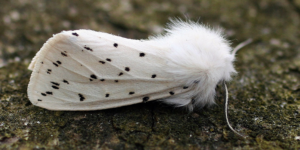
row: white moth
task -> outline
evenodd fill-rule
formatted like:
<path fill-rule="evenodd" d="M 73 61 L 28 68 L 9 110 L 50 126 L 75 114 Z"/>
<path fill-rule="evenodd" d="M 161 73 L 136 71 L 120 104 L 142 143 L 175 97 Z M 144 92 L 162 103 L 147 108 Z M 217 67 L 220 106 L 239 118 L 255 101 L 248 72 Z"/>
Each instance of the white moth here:
<path fill-rule="evenodd" d="M 166 30 L 166 34 L 160 36 L 152 37 L 147 40 L 136 40 L 124 38 L 106 33 L 87 30 L 64 31 L 55 35 L 47 41 L 33 59 L 29 67 L 32 73 L 28 87 L 28 96 L 31 102 L 37 106 L 52 110 L 85 111 L 113 108 L 155 100 L 160 100 L 165 103 L 177 106 L 183 106 L 191 110 L 196 107 L 202 107 L 206 105 L 210 105 L 214 103 L 215 89 L 217 84 L 222 81 L 229 81 L 232 74 L 236 73 L 233 64 L 235 58 L 234 53 L 228 42 L 223 36 L 221 30 L 214 30 L 200 24 L 191 21 L 185 22 L 178 20 L 173 21 Z"/>

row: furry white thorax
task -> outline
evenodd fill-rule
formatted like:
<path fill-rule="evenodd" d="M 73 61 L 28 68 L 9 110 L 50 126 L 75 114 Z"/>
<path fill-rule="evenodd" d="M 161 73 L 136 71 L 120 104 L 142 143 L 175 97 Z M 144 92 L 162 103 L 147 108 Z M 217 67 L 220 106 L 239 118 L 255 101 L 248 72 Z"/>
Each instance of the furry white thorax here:
<path fill-rule="evenodd" d="M 183 82 L 190 86 L 195 86 L 194 89 L 187 93 L 180 94 L 175 96 L 162 99 L 163 102 L 177 106 L 186 106 L 191 111 L 196 107 L 202 107 L 206 105 L 214 104 L 215 90 L 217 84 L 222 81 L 229 81 L 232 74 L 236 73 L 233 64 L 234 58 L 234 54 L 231 54 L 231 48 L 228 41 L 224 38 L 220 29 L 214 30 L 194 22 L 183 22 L 179 20 L 173 20 L 171 24 L 169 24 L 169 28 L 165 29 L 168 32 L 164 35 L 150 38 L 151 42 L 157 46 L 167 48 L 169 49 L 168 54 L 166 55 L 169 67 L 165 69 L 174 75 L 174 82 Z"/>

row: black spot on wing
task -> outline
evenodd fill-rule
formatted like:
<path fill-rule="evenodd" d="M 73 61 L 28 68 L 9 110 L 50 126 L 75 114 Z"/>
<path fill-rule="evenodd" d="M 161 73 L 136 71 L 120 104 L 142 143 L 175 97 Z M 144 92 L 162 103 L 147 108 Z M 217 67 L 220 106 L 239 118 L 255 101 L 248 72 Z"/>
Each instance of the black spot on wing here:
<path fill-rule="evenodd" d="M 38 101 L 43 101 L 40 99 L 38 99 Z"/>
<path fill-rule="evenodd" d="M 189 86 L 184 86 L 183 89 L 187 89 L 188 87 Z"/>
<path fill-rule="evenodd" d="M 55 89 L 59 89 L 59 87 L 58 86 L 54 86 L 53 84 L 52 88 Z"/>
<path fill-rule="evenodd" d="M 109 97 L 110 95 L 108 92 L 105 96 L 105 97 Z"/>
<path fill-rule="evenodd" d="M 123 72 L 121 72 L 120 71 L 119 76 L 122 76 L 123 74 Z"/>
<path fill-rule="evenodd" d="M 128 95 L 132 95 L 136 93 L 132 91 L 128 93 L 130 94 Z"/>
<path fill-rule="evenodd" d="M 103 61 L 99 61 L 99 63 L 104 64 L 106 63 Z"/>
<path fill-rule="evenodd" d="M 78 37 L 79 35 L 75 32 L 74 32 L 71 34 Z"/>
<path fill-rule="evenodd" d="M 51 69 L 47 69 L 47 73 L 50 74 L 51 74 L 52 70 Z"/>
<path fill-rule="evenodd" d="M 138 56 L 143 57 L 145 56 L 145 53 L 139 53 L 141 54 Z"/>
<path fill-rule="evenodd" d="M 147 97 L 143 97 L 143 102 L 147 102 L 149 100 L 149 96 L 145 96 Z"/>
<path fill-rule="evenodd" d="M 110 62 L 113 61 L 109 58 L 105 59 Z"/>
<path fill-rule="evenodd" d="M 78 94 L 80 101 L 84 101 L 85 99 L 85 97 L 81 94 L 80 93 Z"/>
<path fill-rule="evenodd" d="M 48 96 L 44 93 L 41 93 L 42 96 Z"/>
<path fill-rule="evenodd" d="M 118 44 L 117 43 L 112 44 L 115 45 L 113 46 L 117 48 L 118 46 Z"/>
<path fill-rule="evenodd" d="M 62 64 L 61 61 L 55 61 L 59 64 Z"/>
<path fill-rule="evenodd" d="M 97 76 L 93 74 L 89 76 L 93 79 L 97 79 Z"/>
<path fill-rule="evenodd" d="M 56 82 L 51 81 L 51 83 L 57 86 L 61 85 L 60 84 Z"/>
<path fill-rule="evenodd" d="M 40 63 L 43 64 L 43 62 Z"/>
<path fill-rule="evenodd" d="M 58 64 L 54 62 L 53 63 L 57 68 L 58 66 Z"/>
<path fill-rule="evenodd" d="M 46 91 L 46 94 L 53 95 L 53 92 L 50 91 Z"/>
<path fill-rule="evenodd" d="M 116 80 L 115 80 L 116 83 L 120 81 Z"/>
<path fill-rule="evenodd" d="M 129 72 L 130 70 L 130 68 L 129 67 L 125 67 L 125 71 Z"/>
<path fill-rule="evenodd" d="M 84 46 L 85 49 L 92 52 L 93 51 L 90 47 Z"/>
<path fill-rule="evenodd" d="M 175 93 L 172 91 L 169 92 L 170 95 L 174 95 Z"/>
<path fill-rule="evenodd" d="M 69 84 L 69 82 L 68 81 L 64 79 L 63 82 L 67 84 Z"/>
<path fill-rule="evenodd" d="M 67 56 L 66 52 L 61 52 L 61 55 L 65 57 L 67 57 Z"/>
<path fill-rule="evenodd" d="M 156 78 L 156 76 L 158 75 L 154 74 L 150 77 L 152 78 Z"/>
<path fill-rule="evenodd" d="M 102 80 L 102 82 L 106 80 L 104 79 L 100 79 L 101 82 Z"/>

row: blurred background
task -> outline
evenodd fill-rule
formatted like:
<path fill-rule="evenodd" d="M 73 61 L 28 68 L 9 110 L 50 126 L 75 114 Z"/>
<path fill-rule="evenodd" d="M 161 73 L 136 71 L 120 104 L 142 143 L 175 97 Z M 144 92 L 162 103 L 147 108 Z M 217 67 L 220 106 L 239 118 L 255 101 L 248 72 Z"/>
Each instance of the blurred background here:
<path fill-rule="evenodd" d="M 87 0 L 83 1 L 77 0 L 0 0 L 0 21 L 0 149 L 146 149 L 299 149 L 300 131 L 299 101 L 300 97 L 300 33 L 299 29 L 300 19 L 300 0 L 250 0 L 246 1 L 234 0 L 229 1 L 213 0 L 171 0 L 167 1 L 157 0 L 148 1 L 144 0 Z M 64 30 L 89 29 L 109 33 L 129 38 L 140 39 L 146 39 L 150 36 L 162 33 L 170 18 L 191 19 L 212 27 L 222 27 L 226 36 L 231 42 L 233 47 L 251 37 L 254 41 L 238 52 L 235 64 L 238 73 L 229 84 L 230 99 L 229 112 L 229 118 L 234 128 L 239 132 L 248 136 L 247 139 L 240 138 L 229 129 L 224 121 L 222 103 L 222 87 L 217 87 L 218 93 L 216 99 L 217 105 L 190 113 L 182 109 L 169 107 L 158 102 L 152 102 L 113 109 L 89 112 L 77 112 L 49 111 L 32 105 L 27 97 L 27 86 L 31 72 L 27 68 L 34 55 L 51 36 Z"/>

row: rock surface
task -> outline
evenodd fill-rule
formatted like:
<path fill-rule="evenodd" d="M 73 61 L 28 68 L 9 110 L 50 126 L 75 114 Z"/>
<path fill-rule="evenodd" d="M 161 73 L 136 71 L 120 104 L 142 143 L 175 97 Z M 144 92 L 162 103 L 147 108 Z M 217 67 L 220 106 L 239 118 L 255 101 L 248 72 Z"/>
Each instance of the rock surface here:
<path fill-rule="evenodd" d="M 168 1 L 152 0 L 92 1 L 68 0 L 64 1 L 56 0 L 47 1 L 33 0 L 0 1 L 0 99 L 0 149 L 146 149 L 299 149 L 300 131 L 299 101 L 300 97 L 300 25 L 300 0 L 257 0 L 247 1 L 233 0 L 229 1 L 213 0 L 172 0 Z M 27 68 L 32 58 L 46 40 L 54 34 L 64 30 L 71 30 L 83 28 L 106 32 L 130 38 L 145 38 L 156 33 L 160 33 L 170 17 L 188 18 L 192 20 L 197 20 L 213 27 L 222 27 L 234 46 L 250 37 L 255 40 L 237 53 L 236 69 L 239 73 L 229 84 L 230 99 L 229 112 L 229 118 L 234 128 L 239 132 L 249 136 L 245 139 L 239 137 L 229 130 L 224 120 L 222 104 L 223 100 L 222 96 L 223 89 L 218 87 L 217 105 L 189 113 L 181 109 L 173 108 L 157 102 L 153 102 L 106 110 L 87 112 L 75 112 L 49 111 L 32 105 L 27 97 L 27 86 L 31 72 Z"/>

